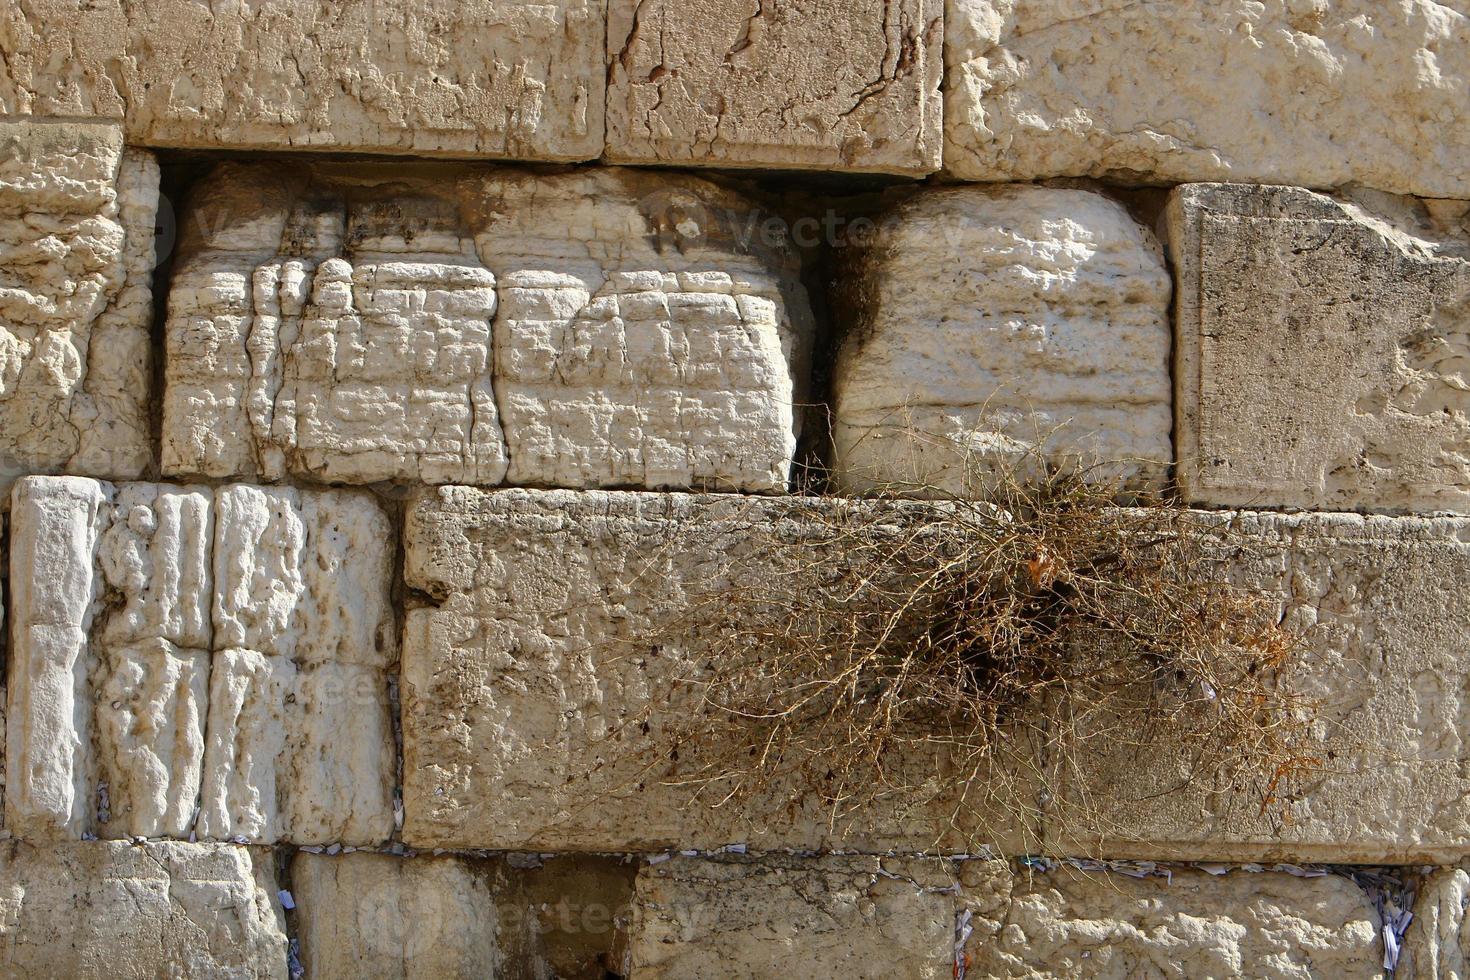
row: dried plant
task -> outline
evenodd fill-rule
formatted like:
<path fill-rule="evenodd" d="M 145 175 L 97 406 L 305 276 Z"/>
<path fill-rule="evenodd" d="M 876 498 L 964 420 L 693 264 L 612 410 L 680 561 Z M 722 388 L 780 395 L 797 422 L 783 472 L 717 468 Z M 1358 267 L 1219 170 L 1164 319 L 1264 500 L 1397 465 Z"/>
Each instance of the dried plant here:
<path fill-rule="evenodd" d="M 1108 778 L 1088 779 L 1089 760 L 1128 746 L 1185 760 L 1186 780 L 1246 801 L 1262 813 L 1279 806 L 1286 783 L 1316 766 L 1309 735 L 1313 707 L 1292 691 L 1300 639 L 1282 626 L 1278 599 L 1230 583 L 1249 543 L 1235 540 L 1228 521 L 1189 512 L 1163 494 L 1131 492 L 1128 506 L 1118 506 L 1120 486 L 1076 465 L 1054 466 L 1036 450 L 1001 461 L 989 456 L 974 466 L 968 489 L 983 485 L 984 500 L 913 485 L 880 487 L 862 497 L 824 501 L 777 527 L 758 524 L 678 618 L 639 643 L 678 644 L 698 635 L 700 655 L 677 680 L 670 698 L 682 707 L 661 720 L 656 778 L 686 788 L 694 805 L 772 810 L 821 803 L 838 833 L 881 808 L 897 815 L 920 814 L 953 842 L 976 845 L 1037 821 L 1039 808 L 1097 829 Z"/>

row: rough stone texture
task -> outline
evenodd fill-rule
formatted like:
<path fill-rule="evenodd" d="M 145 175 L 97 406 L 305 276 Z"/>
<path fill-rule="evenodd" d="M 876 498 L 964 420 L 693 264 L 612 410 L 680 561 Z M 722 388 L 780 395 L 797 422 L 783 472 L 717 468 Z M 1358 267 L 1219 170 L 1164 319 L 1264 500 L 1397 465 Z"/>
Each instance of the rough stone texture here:
<path fill-rule="evenodd" d="M 277 0 L 244 5 L 213 5 L 170 0 L 88 3 L 78 0 L 8 1 L 0 5 L 0 37 L 8 70 L 0 73 L 0 113 L 124 119 L 130 143 L 174 147 L 342 150 L 550 160 L 596 159 L 603 146 L 605 3 L 601 0 L 442 0 L 404 5 L 357 0 L 334 4 Z"/>
<path fill-rule="evenodd" d="M 1372 864 L 1451 863 L 1466 856 L 1470 825 L 1464 801 L 1470 792 L 1466 771 L 1470 678 L 1462 652 L 1470 641 L 1470 605 L 1463 584 L 1470 575 L 1470 520 L 1326 515 L 1245 514 L 1218 518 L 1236 522 L 1221 546 L 1239 584 L 1280 596 L 1283 623 L 1302 633 L 1298 689 L 1316 704 L 1319 768 L 1281 781 L 1265 809 L 1251 793 L 1224 793 L 1191 778 L 1189 761 L 1160 744 L 1098 745 L 1049 777 L 1057 797 L 1045 818 L 1047 853 L 1181 860 L 1313 861 Z"/>
<path fill-rule="evenodd" d="M 272 842 L 373 844 L 392 832 L 393 741 L 386 671 L 396 660 L 395 620 L 389 598 L 393 545 L 389 519 L 368 494 L 233 486 L 219 489 L 105 483 L 79 478 L 28 477 L 15 484 L 11 528 L 13 640 L 9 665 L 8 758 L 13 759 L 5 826 L 22 838 L 202 836 Z"/>
<path fill-rule="evenodd" d="M 708 849 L 739 841 L 764 849 L 836 847 L 922 851 L 946 835 L 956 806 L 963 815 L 978 809 L 976 801 L 939 800 L 922 814 L 875 808 L 835 825 L 814 792 L 800 807 L 754 801 L 739 808 L 690 805 L 690 790 L 648 777 L 649 749 L 662 758 L 660 733 L 673 716 L 694 706 L 672 696 L 671 678 L 688 675 L 688 660 L 702 656 L 705 633 L 688 613 L 691 605 L 766 569 L 738 559 L 762 536 L 808 533 L 819 508 L 830 514 L 841 502 L 708 495 L 506 490 L 491 493 L 453 486 L 422 495 L 410 506 L 406 529 L 406 584 L 440 600 L 437 607 L 411 610 L 406 616 L 403 673 L 405 840 L 417 847 L 619 852 L 679 847 Z M 976 816 L 977 831 L 1004 837 L 1008 848 L 1035 842 L 1034 828 L 1012 827 L 1007 814 Z M 915 752 L 914 765 L 932 774 L 943 762 Z M 698 771 L 697 750 L 682 753 L 680 765 Z M 631 733 L 647 721 L 648 732 L 610 738 L 622 728 Z"/>
<path fill-rule="evenodd" d="M 172 842 L 134 846 L 118 842 L 87 842 L 39 847 L 9 841 L 0 846 L 0 973 L 25 980 L 73 976 L 79 980 L 150 980 L 163 977 L 216 977 L 287 980 L 287 942 L 270 853 L 240 847 Z"/>
<path fill-rule="evenodd" d="M 1137 481 L 1161 477 L 1171 460 L 1169 277 L 1159 245 L 1118 203 L 1090 191 L 1035 187 L 947 188 L 923 192 L 883 217 L 879 236 L 849 259 L 838 288 L 850 327 L 834 371 L 834 471 L 839 484 L 852 491 L 898 483 L 962 495 L 978 491 L 980 472 L 990 460 L 1015 461 L 1038 444 L 1047 456 L 1109 462 L 1108 472 Z"/>
<path fill-rule="evenodd" d="M 1179 275 L 1177 389 L 1180 479 L 1190 501 L 1211 504 L 1355 510 L 1470 510 L 1470 410 L 1466 366 L 1470 350 L 1470 209 L 1465 205 L 1426 206 L 1378 195 L 1356 204 L 1293 188 L 1198 184 L 1176 190 L 1168 211 L 1170 241 Z"/>
<path fill-rule="evenodd" d="M 703 0 L 610 0 L 608 31 L 609 78 L 607 159 L 617 162 L 695 164 L 735 167 L 801 168 L 922 175 L 937 170 L 941 161 L 943 0 L 789 0 L 776 4 Z"/>
<path fill-rule="evenodd" d="M 1449 198 L 1470 198 L 1470 174 L 1462 164 L 1470 141 L 1461 125 L 1470 73 L 1470 18 L 1463 4 L 1416 0 L 1383 3 L 1378 0 L 1195 0 L 1137 3 L 1126 0 L 949 0 L 947 24 L 946 169 L 960 178 L 993 181 L 1026 180 L 1056 176 L 1097 176 L 1161 183 L 1207 180 L 1233 180 L 1327 187 L 1356 183 L 1390 192 Z"/>
<path fill-rule="evenodd" d="M 169 304 L 163 463 L 165 473 L 278 478 L 290 474 L 340 482 L 404 481 L 700 488 L 784 491 L 796 447 L 795 400 L 810 340 L 811 316 L 791 255 L 751 251 L 739 237 L 751 205 L 742 198 L 694 178 L 632 171 L 597 171 L 550 176 L 468 167 L 429 169 L 226 165 L 206 179 L 190 206 Z"/>
<path fill-rule="evenodd" d="M 679 858 L 643 868 L 638 877 L 630 931 L 628 976 L 634 980 L 678 980 L 690 977 L 765 978 L 793 974 L 806 977 L 905 978 L 936 980 L 953 976 L 955 928 L 954 880 L 942 865 L 913 860 L 872 857 L 797 858 L 769 855 L 758 860 Z"/>
<path fill-rule="evenodd" d="M 461 980 L 504 976 L 504 958 L 498 943 L 500 926 L 491 879 L 468 862 L 452 857 L 426 857 L 410 860 L 390 856 L 359 853 L 334 857 L 299 853 L 292 863 L 291 878 L 303 962 L 308 977 L 351 977 L 363 980 Z"/>
<path fill-rule="evenodd" d="M 1048 873 L 1010 872 L 992 862 L 966 865 L 960 875 L 974 933 L 966 947 L 969 976 L 995 978 L 1066 977 L 1139 977 L 1180 978 L 1244 976 L 1271 978 L 1349 977 L 1370 978 L 1383 974 L 1378 919 L 1373 906 L 1353 881 L 1336 875 L 1302 879 L 1283 872 L 1249 873 L 1237 870 L 1220 876 L 1182 869 L 1143 879 L 1064 866 Z"/>
<path fill-rule="evenodd" d="M 69 472 L 122 478 L 139 476 L 153 459 L 149 433 L 151 286 L 160 173 L 151 154 L 124 148 L 120 128 L 105 124 L 0 122 L 0 266 L 6 271 L 0 285 L 0 494 L 21 474 L 39 472 Z"/>
<path fill-rule="evenodd" d="M 1458 980 L 1470 975 L 1470 930 L 1467 926 L 1466 913 L 1470 908 L 1470 876 L 1463 867 L 1435 869 L 1420 883 L 1417 900 L 1413 908 L 1413 919 L 1405 936 L 1398 975 L 1423 980 Z"/>

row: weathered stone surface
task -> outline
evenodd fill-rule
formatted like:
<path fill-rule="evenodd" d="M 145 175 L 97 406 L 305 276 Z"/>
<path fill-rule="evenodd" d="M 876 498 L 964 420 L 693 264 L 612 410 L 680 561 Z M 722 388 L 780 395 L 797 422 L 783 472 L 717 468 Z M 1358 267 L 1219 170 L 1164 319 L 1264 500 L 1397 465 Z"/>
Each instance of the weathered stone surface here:
<path fill-rule="evenodd" d="M 1462 803 L 1470 790 L 1466 770 L 1470 677 L 1462 652 L 1470 641 L 1470 606 L 1463 583 L 1470 579 L 1470 520 L 1328 515 L 1222 514 L 1235 524 L 1219 546 L 1236 582 L 1279 597 L 1282 622 L 1301 634 L 1297 688 L 1315 707 L 1314 731 L 1322 739 L 1304 773 L 1285 773 L 1263 807 L 1257 785 L 1242 794 L 1192 779 L 1190 759 L 1148 739 L 1094 746 L 1070 760 L 1059 760 L 1051 779 L 1056 798 L 1045 819 L 1047 852 L 1179 860 L 1313 861 L 1372 864 L 1451 863 L 1466 856 L 1470 817 Z"/>
<path fill-rule="evenodd" d="M 99 117 L 125 120 L 129 141 L 149 146 L 341 150 L 548 160 L 594 160 L 603 147 L 605 0 L 440 0 L 403 6 L 360 0 L 331 4 L 276 1 L 240 6 L 218 6 L 169 0 L 90 4 L 72 0 L 8 1 L 0 5 L 0 34 L 9 70 L 0 74 L 0 110 L 7 114 Z"/>
<path fill-rule="evenodd" d="M 411 610 L 406 617 L 403 674 L 405 840 L 418 847 L 621 852 L 676 847 L 708 849 L 739 841 L 766 849 L 835 847 L 922 850 L 946 836 L 957 811 L 967 820 L 979 803 L 941 799 L 920 813 L 876 807 L 835 824 L 816 793 L 805 793 L 800 806 L 756 800 L 736 808 L 691 803 L 691 790 L 648 775 L 650 765 L 669 752 L 661 733 L 695 704 L 678 698 L 692 661 L 706 654 L 709 639 L 689 609 L 752 575 L 770 575 L 765 564 L 738 560 L 757 540 L 806 533 L 819 510 L 831 516 L 842 502 L 708 495 L 509 490 L 492 492 L 453 487 L 422 495 L 410 506 L 406 529 L 406 582 L 441 601 L 437 607 Z M 1011 828 L 1008 814 L 976 814 L 975 832 L 1004 836 L 1007 847 L 1035 843 L 1034 828 Z M 915 751 L 914 765 L 928 776 L 942 763 Z M 695 750 L 685 745 L 680 764 L 698 770 Z"/>
<path fill-rule="evenodd" d="M 1285 978 L 1379 976 L 1383 970 L 1378 917 L 1371 902 L 1353 881 L 1333 875 L 1305 879 L 1281 872 L 1211 874 L 1181 868 L 1143 879 L 1064 866 L 1045 873 L 1022 870 L 1014 874 L 995 862 L 966 864 L 962 869 L 963 906 L 971 913 L 967 976 L 997 978 L 1071 976 L 1192 978 L 1238 976 Z"/>
<path fill-rule="evenodd" d="M 801 168 L 922 175 L 937 170 L 941 160 L 943 3 L 939 0 L 796 0 L 770 6 L 714 0 L 610 0 L 608 31 L 609 78 L 607 159 L 617 162 L 695 164 L 735 167 Z"/>
<path fill-rule="evenodd" d="M 21 474 L 40 472 L 70 472 L 109 477 L 138 477 L 152 460 L 149 434 L 151 286 L 160 173 L 148 152 L 123 148 L 121 130 L 112 124 L 0 122 L 0 264 L 6 271 L 0 287 L 0 494 Z"/>
<path fill-rule="evenodd" d="M 21 838 L 132 837 L 204 837 L 368 844 L 385 840 L 392 831 L 393 741 L 386 671 L 396 660 L 395 620 L 389 598 L 393 546 L 391 522 L 367 493 L 339 491 L 311 493 L 281 488 L 181 488 L 150 484 L 111 484 L 79 478 L 27 477 L 16 483 L 11 542 L 13 641 L 9 668 L 8 757 L 14 760 L 6 806 L 6 828 Z"/>
<path fill-rule="evenodd" d="M 193 200 L 170 296 L 162 464 L 166 473 L 277 478 L 290 474 L 341 482 L 513 483 L 777 491 L 786 487 L 797 438 L 794 399 L 806 367 L 812 317 L 791 255 L 751 252 L 741 238 L 748 201 L 694 178 L 632 171 L 597 171 L 548 176 L 464 166 L 425 171 L 337 166 L 230 166 L 215 170 Z"/>
<path fill-rule="evenodd" d="M 1420 882 L 1412 920 L 1405 936 L 1397 975 L 1424 980 L 1452 980 L 1470 975 L 1470 930 L 1467 926 L 1467 912 L 1470 908 L 1470 875 L 1463 867 L 1435 869 Z"/>
<path fill-rule="evenodd" d="M 960 178 L 993 181 L 1026 180 L 1057 176 L 1113 177 L 1159 183 L 1208 180 L 1233 180 L 1329 187 L 1355 183 L 1388 191 L 1446 198 L 1470 198 L 1470 177 L 1462 163 L 1470 141 L 1460 125 L 1470 78 L 1470 18 L 1462 4 L 1427 1 L 1315 0 L 1304 2 L 1236 0 L 1138 4 L 1115 0 L 949 0 L 947 24 L 946 168 Z"/>
<path fill-rule="evenodd" d="M 796 973 L 802 976 L 936 980 L 953 976 L 955 932 L 954 880 L 945 867 L 931 862 L 877 857 L 798 858 L 766 854 L 763 858 L 679 858 L 644 868 L 638 876 L 629 941 L 629 978 L 656 980 L 695 977 L 764 978 Z"/>
<path fill-rule="evenodd" d="M 475 863 L 452 857 L 424 857 L 408 860 L 391 856 L 359 853 L 334 857 L 299 853 L 290 866 L 303 965 L 308 977 L 351 977 L 366 980 L 465 980 L 505 976 L 505 958 L 499 944 L 500 925 L 492 874 L 479 870 Z"/>
<path fill-rule="evenodd" d="M 0 902 L 5 926 L 0 932 L 0 969 L 5 976 L 30 980 L 58 977 L 98 980 L 110 978 L 219 977 L 283 980 L 287 977 L 287 939 L 274 881 L 274 863 L 271 854 L 240 847 L 169 842 L 134 846 L 118 842 L 83 842 L 39 847 L 11 841 L 0 846 Z"/>
<path fill-rule="evenodd" d="M 1133 481 L 1158 478 L 1171 462 L 1169 276 L 1157 241 L 1117 203 L 1091 191 L 1026 187 L 927 190 L 885 216 L 878 237 L 852 257 L 839 282 L 851 324 L 834 372 L 834 471 L 839 484 L 853 491 L 897 483 L 961 495 L 975 492 L 986 461 L 1012 460 L 1038 446 L 1049 457 L 1081 457 Z"/>
<path fill-rule="evenodd" d="M 1176 190 L 1169 209 L 1170 244 L 1179 274 L 1177 385 L 1180 480 L 1190 501 L 1208 504 L 1356 510 L 1470 510 L 1470 406 L 1465 365 L 1470 346 L 1470 215 L 1465 205 L 1428 207 L 1375 195 L 1361 204 L 1293 188 L 1198 184 Z"/>

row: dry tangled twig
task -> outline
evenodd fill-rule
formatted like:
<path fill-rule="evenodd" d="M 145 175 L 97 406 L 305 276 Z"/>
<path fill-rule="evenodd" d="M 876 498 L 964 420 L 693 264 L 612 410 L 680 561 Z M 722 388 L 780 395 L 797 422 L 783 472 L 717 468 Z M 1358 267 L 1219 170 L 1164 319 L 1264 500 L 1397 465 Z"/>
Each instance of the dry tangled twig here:
<path fill-rule="evenodd" d="M 1034 817 L 1038 785 L 1084 767 L 1090 747 L 1130 745 L 1151 751 L 1163 746 L 1187 759 L 1189 779 L 1252 798 L 1263 811 L 1277 805 L 1281 784 L 1314 765 L 1308 744 L 1312 707 L 1292 691 L 1298 639 L 1283 626 L 1274 599 L 1230 584 L 1226 572 L 1244 544 L 1230 539 L 1228 524 L 1203 519 L 1159 495 L 1133 494 L 1130 507 L 1116 506 L 1119 491 L 1075 467 L 1041 467 L 1034 461 L 986 473 L 984 501 L 954 496 L 914 501 L 912 487 L 890 488 L 806 511 L 799 526 L 768 529 L 727 556 L 723 573 L 650 643 L 699 635 L 701 654 L 676 684 L 675 700 L 698 708 L 675 712 L 664 722 L 658 779 L 685 787 L 700 804 L 746 808 L 808 805 L 815 796 L 839 828 L 876 805 L 908 813 L 941 811 L 970 844 Z M 1068 805 L 1088 806 L 1080 782 Z"/>

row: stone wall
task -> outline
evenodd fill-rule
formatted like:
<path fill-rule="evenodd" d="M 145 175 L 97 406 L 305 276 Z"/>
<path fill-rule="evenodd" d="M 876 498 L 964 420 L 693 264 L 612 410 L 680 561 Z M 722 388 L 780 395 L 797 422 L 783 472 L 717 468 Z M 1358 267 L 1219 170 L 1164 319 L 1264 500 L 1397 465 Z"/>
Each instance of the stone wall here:
<path fill-rule="evenodd" d="M 1470 7 L 1462 0 L 256 0 L 0 0 L 0 508 L 5 536 L 0 971 L 6 977 L 536 978 L 891 977 L 1461 977 L 1470 966 Z M 1091 459 L 1129 488 L 1165 491 L 1249 548 L 1229 572 L 1302 636 L 1303 678 L 1324 756 L 1278 809 L 1180 778 L 1190 762 L 1163 746 L 1098 744 L 1066 763 L 1017 750 L 1014 806 L 1004 821 L 957 808 L 958 783 L 920 807 L 876 806 L 837 826 L 816 802 L 769 812 L 707 803 L 643 770 L 681 703 L 675 678 L 716 649 L 686 613 L 756 539 L 801 539 L 853 495 L 899 484 L 917 498 L 974 491 L 972 466 L 1040 456 L 1059 464 Z M 912 500 L 864 505 L 909 519 L 941 504 Z M 944 759 L 917 751 L 903 764 L 945 780 Z M 1085 798 L 1093 823 L 1057 818 Z"/>

